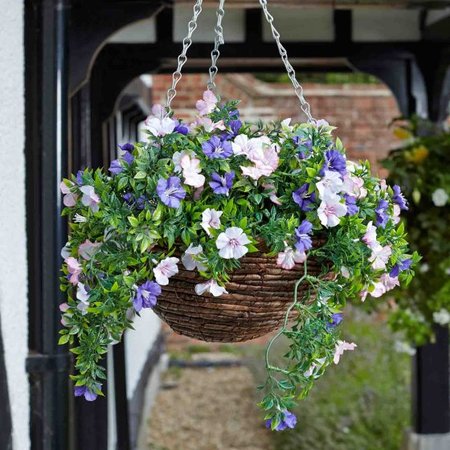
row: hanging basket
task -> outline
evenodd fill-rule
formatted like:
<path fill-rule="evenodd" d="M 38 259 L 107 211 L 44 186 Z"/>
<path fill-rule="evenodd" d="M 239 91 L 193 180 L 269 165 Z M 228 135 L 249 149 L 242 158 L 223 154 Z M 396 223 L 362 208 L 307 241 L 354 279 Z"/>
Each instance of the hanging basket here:
<path fill-rule="evenodd" d="M 303 274 L 304 269 L 301 264 L 288 271 L 281 269 L 276 263 L 276 257 L 266 256 L 267 249 L 261 244 L 258 252 L 242 258 L 240 268 L 233 271 L 226 286 L 228 293 L 215 298 L 212 294 L 196 295 L 194 286 L 205 281 L 197 273 L 180 267 L 178 274 L 171 278 L 169 285 L 164 287 L 153 310 L 163 320 L 177 333 L 204 341 L 229 343 L 248 341 L 262 336 L 279 328 L 283 321 L 288 308 L 292 303 L 294 285 Z M 311 257 L 308 261 L 308 274 L 314 276 L 322 275 L 324 279 L 332 279 L 332 274 L 323 274 L 324 266 Z M 308 285 L 302 283 L 297 290 L 299 299 L 304 298 L 308 292 Z M 319 248 L 321 241 L 315 240 L 314 246 Z"/>

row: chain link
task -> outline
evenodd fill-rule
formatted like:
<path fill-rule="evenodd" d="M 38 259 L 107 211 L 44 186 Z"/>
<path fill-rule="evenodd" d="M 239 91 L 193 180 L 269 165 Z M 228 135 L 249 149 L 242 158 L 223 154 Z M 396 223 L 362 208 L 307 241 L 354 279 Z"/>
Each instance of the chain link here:
<path fill-rule="evenodd" d="M 222 22 L 225 12 L 224 8 L 225 0 L 219 0 L 219 5 L 217 11 L 216 10 L 217 21 L 216 25 L 214 29 L 215 33 L 214 44 L 214 48 L 211 52 L 211 65 L 209 69 L 209 81 L 207 85 L 208 89 L 213 91 L 217 95 L 217 88 L 214 80 L 218 72 L 217 62 L 220 55 L 219 46 L 224 44 L 224 38 L 223 31 Z"/>
<path fill-rule="evenodd" d="M 192 36 L 197 27 L 197 21 L 199 16 L 202 11 L 202 6 L 203 0 L 197 0 L 193 8 L 193 14 L 192 18 L 188 24 L 188 32 L 187 36 L 182 40 L 183 48 L 181 54 L 177 57 L 178 65 L 176 70 L 172 76 L 172 83 L 171 88 L 167 91 L 166 104 L 167 111 L 166 116 L 168 116 L 172 111 L 171 104 L 177 93 L 176 87 L 182 76 L 181 72 L 183 67 L 187 60 L 187 52 L 192 43 Z"/>
<path fill-rule="evenodd" d="M 274 18 L 273 17 L 268 10 L 267 0 L 258 0 L 263 10 L 265 17 L 271 28 L 272 34 L 276 42 L 279 52 L 279 53 L 287 71 L 287 73 L 293 85 L 296 94 L 300 102 L 300 107 L 307 117 L 309 122 L 315 122 L 315 120 L 311 114 L 311 108 L 309 104 L 304 97 L 303 93 L 303 89 L 296 77 L 296 73 L 294 69 L 289 61 L 287 52 L 285 48 L 282 44 L 280 40 L 280 35 L 273 23 Z"/>

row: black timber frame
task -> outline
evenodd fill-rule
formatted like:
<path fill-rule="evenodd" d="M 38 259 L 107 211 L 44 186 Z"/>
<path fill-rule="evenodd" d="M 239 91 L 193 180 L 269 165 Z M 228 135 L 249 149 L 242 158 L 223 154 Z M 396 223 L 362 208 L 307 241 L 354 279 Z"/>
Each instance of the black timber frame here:
<path fill-rule="evenodd" d="M 0 449 L 8 450 L 12 450 L 12 422 L 8 386 L 8 379 L 6 370 L 5 356 L 1 323 L 1 316 L 0 318 Z"/>

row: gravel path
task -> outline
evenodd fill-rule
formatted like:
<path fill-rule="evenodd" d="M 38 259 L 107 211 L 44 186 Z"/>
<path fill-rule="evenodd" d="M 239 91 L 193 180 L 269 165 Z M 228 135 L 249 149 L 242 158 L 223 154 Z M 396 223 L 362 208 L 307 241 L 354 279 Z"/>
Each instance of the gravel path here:
<path fill-rule="evenodd" d="M 231 367 L 229 368 L 203 368 L 171 369 L 166 375 L 165 383 L 168 388 L 161 390 L 152 409 L 149 429 L 148 450 L 272 450 L 270 432 L 264 428 L 261 414 L 256 407 L 255 382 L 249 370 L 245 367 Z"/>

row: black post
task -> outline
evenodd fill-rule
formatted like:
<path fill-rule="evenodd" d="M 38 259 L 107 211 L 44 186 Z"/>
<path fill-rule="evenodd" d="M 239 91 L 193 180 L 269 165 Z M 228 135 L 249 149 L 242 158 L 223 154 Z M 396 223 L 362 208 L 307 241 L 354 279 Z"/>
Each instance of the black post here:
<path fill-rule="evenodd" d="M 29 343 L 30 353 L 27 363 L 31 387 L 31 433 L 32 449 L 52 450 L 71 449 L 69 434 L 69 389 L 68 374 L 70 363 L 70 355 L 66 349 L 58 346 L 57 341 L 60 317 L 58 307 L 63 298 L 59 289 L 60 263 L 60 251 L 65 242 L 66 224 L 60 217 L 62 204 L 59 183 L 67 168 L 68 73 L 67 68 L 67 29 L 69 0 L 30 0 L 25 4 L 26 80 L 26 112 L 27 131 L 26 140 L 27 162 L 27 229 L 29 260 L 29 307 L 30 334 Z"/>
<path fill-rule="evenodd" d="M 0 449 L 8 450 L 12 450 L 12 423 L 9 399 L 6 368 L 4 358 L 4 351 L 1 328 L 1 320 L 0 323 Z"/>

